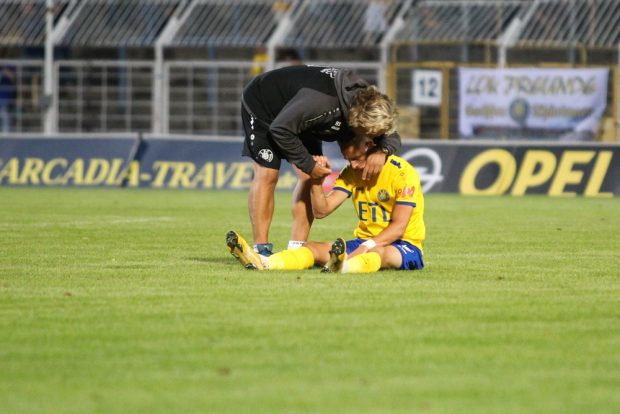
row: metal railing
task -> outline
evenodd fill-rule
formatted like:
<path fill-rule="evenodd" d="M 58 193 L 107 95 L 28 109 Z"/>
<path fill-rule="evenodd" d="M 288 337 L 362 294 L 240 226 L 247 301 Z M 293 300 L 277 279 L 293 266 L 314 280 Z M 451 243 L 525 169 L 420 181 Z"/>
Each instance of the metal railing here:
<path fill-rule="evenodd" d="M 53 117 L 55 130 L 63 133 L 152 132 L 154 105 L 161 105 L 163 133 L 175 134 L 237 136 L 243 134 L 240 119 L 240 97 L 244 87 L 252 79 L 252 62 L 227 61 L 207 62 L 188 61 L 166 62 L 164 70 L 164 89 L 162 101 L 154 101 L 154 63 L 150 61 L 131 62 L 105 61 L 59 61 L 54 64 L 53 85 L 55 106 L 58 110 Z M 10 67 L 16 77 L 15 97 L 8 107 L 10 126 L 7 132 L 22 133 L 43 132 L 43 109 L 50 104 L 43 99 L 42 90 L 43 63 L 38 61 L 30 62 L 6 60 L 0 62 L 0 67 Z M 377 83 L 382 68 L 376 63 L 345 63 L 308 62 L 312 64 L 353 68 L 370 83 Z"/>
<path fill-rule="evenodd" d="M 164 133 L 181 134 L 220 135 L 241 135 L 240 114 L 240 98 L 243 88 L 252 77 L 251 70 L 252 62 L 222 62 L 170 62 L 165 64 L 165 83 L 163 119 Z"/>
<path fill-rule="evenodd" d="M 80 62 L 72 61 L 56 62 L 55 73 L 55 98 L 58 104 L 57 122 L 56 127 L 59 132 L 124 132 L 133 131 L 150 132 L 152 124 L 152 109 L 153 62 L 119 62 L 97 61 Z"/>
<path fill-rule="evenodd" d="M 212 62 L 169 62 L 165 64 L 164 77 L 166 79 L 163 103 L 163 116 L 164 133 L 176 134 L 223 135 L 242 135 L 242 130 L 240 115 L 240 97 L 243 89 L 253 76 L 251 62 L 226 61 Z M 322 62 L 307 62 L 310 64 L 352 68 L 370 83 L 378 83 L 382 67 L 378 63 Z"/>
<path fill-rule="evenodd" d="M 6 133 L 16 132 L 21 133 L 42 132 L 43 112 L 46 103 L 43 98 L 43 61 L 4 60 L 0 62 L 0 108 L 3 112 L 0 127 L 0 131 Z"/>

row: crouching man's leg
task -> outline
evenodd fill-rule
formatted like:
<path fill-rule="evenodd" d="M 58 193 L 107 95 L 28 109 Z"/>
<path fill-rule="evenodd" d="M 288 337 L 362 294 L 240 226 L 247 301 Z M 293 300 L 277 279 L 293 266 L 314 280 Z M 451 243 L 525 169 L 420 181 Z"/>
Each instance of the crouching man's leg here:
<path fill-rule="evenodd" d="M 310 176 L 303 172 L 297 166 L 292 165 L 298 176 L 298 181 L 293 192 L 291 208 L 293 222 L 292 223 L 291 232 L 288 249 L 294 249 L 305 244 L 307 240 L 314 218 L 312 211 L 311 198 L 310 196 L 311 182 Z"/>
<path fill-rule="evenodd" d="M 248 208 L 253 234 L 253 241 L 257 251 L 261 254 L 267 256 L 272 253 L 272 246 L 269 242 L 269 232 L 274 212 L 275 200 L 275 191 L 279 176 L 279 170 L 262 166 L 254 162 L 254 174 L 248 195 Z"/>

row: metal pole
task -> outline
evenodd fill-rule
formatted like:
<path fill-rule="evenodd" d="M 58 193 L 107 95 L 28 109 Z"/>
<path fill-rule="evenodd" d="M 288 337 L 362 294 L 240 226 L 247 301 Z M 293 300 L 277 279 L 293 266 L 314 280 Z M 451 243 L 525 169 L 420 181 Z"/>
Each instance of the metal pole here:
<path fill-rule="evenodd" d="M 620 102 L 617 101 L 620 100 L 620 41 L 618 44 L 618 63 L 617 69 L 615 72 L 615 79 L 614 79 L 616 87 L 616 94 L 615 98 L 616 104 L 616 111 L 614 123 L 616 134 L 616 141 L 620 142 Z"/>
<path fill-rule="evenodd" d="M 461 23 L 463 30 L 465 34 L 461 48 L 461 62 L 469 62 L 469 50 L 467 40 L 470 35 L 470 27 L 469 29 L 470 23 L 470 10 L 468 5 L 462 3 L 461 6 L 462 12 L 461 19 Z"/>
<path fill-rule="evenodd" d="M 450 139 L 450 115 L 449 111 L 450 107 L 449 103 L 450 95 L 450 91 L 449 87 L 450 83 L 450 67 L 445 67 L 445 65 L 442 69 L 442 102 L 440 112 L 440 139 Z"/>
<path fill-rule="evenodd" d="M 292 15 L 294 7 L 292 4 L 288 9 L 279 16 L 279 20 L 276 28 L 267 41 L 267 49 L 268 59 L 266 65 L 265 70 L 273 70 L 276 66 L 276 47 L 283 42 L 285 37 L 293 23 L 293 20 L 297 18 Z M 300 7 L 307 8 L 307 0 Z M 300 11 L 297 16 L 302 13 Z"/>
<path fill-rule="evenodd" d="M 166 73 L 164 67 L 164 47 L 169 44 L 182 24 L 191 14 L 198 2 L 191 2 L 187 8 L 187 1 L 183 1 L 177 8 L 174 14 L 168 22 L 156 41 L 154 47 L 155 59 L 153 69 L 152 92 L 152 115 L 151 130 L 152 134 L 167 134 L 169 131 L 168 118 L 168 114 L 166 110 L 168 106 L 166 90 L 168 90 L 166 85 L 169 80 L 165 77 Z"/>
<path fill-rule="evenodd" d="M 395 18 L 392 25 L 387 30 L 379 46 L 380 52 L 380 61 L 381 63 L 378 84 L 379 89 L 385 93 L 389 88 L 388 79 L 388 75 L 390 64 L 390 54 L 391 46 L 397 34 L 405 24 L 404 19 L 405 14 L 412 6 L 412 1 L 410 0 L 405 2 L 398 14 Z M 397 96 L 392 96 L 395 101 Z"/>
<path fill-rule="evenodd" d="M 53 0 L 46 0 L 46 27 L 45 50 L 44 73 L 44 94 L 42 103 L 44 110 L 44 123 L 43 127 L 45 135 L 50 135 L 56 132 L 56 124 L 58 112 L 57 103 L 53 91 L 53 69 L 54 55 L 53 32 L 54 10 Z"/>
<path fill-rule="evenodd" d="M 152 134 L 162 134 L 164 129 L 162 121 L 162 117 L 163 107 L 162 103 L 164 98 L 163 93 L 163 84 L 164 80 L 163 67 L 164 58 L 163 45 L 159 43 L 155 47 L 155 63 L 153 69 L 153 85 L 152 108 L 152 126 L 151 130 Z"/>

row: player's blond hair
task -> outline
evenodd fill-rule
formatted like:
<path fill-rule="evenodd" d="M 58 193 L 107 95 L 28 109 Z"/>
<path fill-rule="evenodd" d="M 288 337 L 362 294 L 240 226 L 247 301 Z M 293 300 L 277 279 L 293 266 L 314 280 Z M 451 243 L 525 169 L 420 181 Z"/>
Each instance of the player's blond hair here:
<path fill-rule="evenodd" d="M 349 126 L 354 127 L 359 127 L 367 131 L 367 134 L 373 137 L 393 133 L 396 128 L 397 109 L 394 103 L 387 95 L 383 94 L 374 86 L 370 86 L 359 91 L 352 101 L 348 119 Z"/>

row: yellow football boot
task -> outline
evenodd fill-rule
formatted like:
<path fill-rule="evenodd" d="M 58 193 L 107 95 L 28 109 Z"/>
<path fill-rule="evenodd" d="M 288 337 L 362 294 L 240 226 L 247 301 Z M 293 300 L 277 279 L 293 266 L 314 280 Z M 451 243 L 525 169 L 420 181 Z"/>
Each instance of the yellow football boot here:
<path fill-rule="evenodd" d="M 330 256 L 329 260 L 323 268 L 321 272 L 328 273 L 342 273 L 343 265 L 347 259 L 346 248 L 346 241 L 342 238 L 337 238 L 333 243 L 329 252 Z"/>
<path fill-rule="evenodd" d="M 253 249 L 239 234 L 234 231 L 228 231 L 226 238 L 226 243 L 230 251 L 231 255 L 235 257 L 246 269 L 255 270 L 263 270 L 264 267 L 258 254 Z"/>

